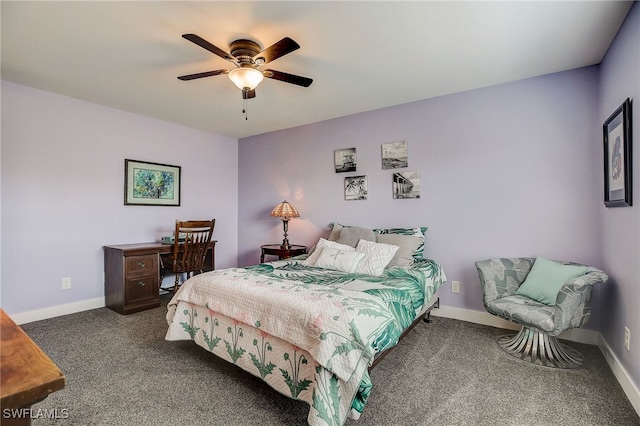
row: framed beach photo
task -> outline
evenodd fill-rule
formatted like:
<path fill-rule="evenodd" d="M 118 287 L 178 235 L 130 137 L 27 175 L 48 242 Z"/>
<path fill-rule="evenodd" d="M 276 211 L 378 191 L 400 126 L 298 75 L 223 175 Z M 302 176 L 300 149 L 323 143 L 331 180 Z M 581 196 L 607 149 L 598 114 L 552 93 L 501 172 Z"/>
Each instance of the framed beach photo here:
<path fill-rule="evenodd" d="M 403 199 L 420 198 L 420 176 L 419 172 L 416 171 L 412 172 L 399 172 L 393 173 L 392 180 L 392 190 L 394 199 Z"/>
<path fill-rule="evenodd" d="M 395 142 L 387 143 L 381 145 L 382 168 L 383 170 L 387 169 L 402 168 L 408 167 L 408 146 L 407 141 L 399 141 Z"/>
<path fill-rule="evenodd" d="M 349 177 L 345 177 L 344 182 L 344 188 L 345 200 L 366 200 L 368 195 L 367 180 L 367 176 L 351 176 Z"/>
<path fill-rule="evenodd" d="M 125 159 L 125 194 L 124 205 L 131 205 L 174 206 L 180 206 L 181 167 L 178 166 Z"/>
<path fill-rule="evenodd" d="M 628 97 L 609 117 L 605 122 L 603 126 L 604 158 L 604 204 L 608 207 L 632 206 L 631 193 L 631 178 L 632 174 L 631 163 L 631 101 Z"/>
<path fill-rule="evenodd" d="M 356 148 L 349 148 L 347 149 L 339 149 L 334 151 L 334 159 L 335 171 L 336 173 L 349 172 L 355 172 L 357 167 L 356 160 Z"/>

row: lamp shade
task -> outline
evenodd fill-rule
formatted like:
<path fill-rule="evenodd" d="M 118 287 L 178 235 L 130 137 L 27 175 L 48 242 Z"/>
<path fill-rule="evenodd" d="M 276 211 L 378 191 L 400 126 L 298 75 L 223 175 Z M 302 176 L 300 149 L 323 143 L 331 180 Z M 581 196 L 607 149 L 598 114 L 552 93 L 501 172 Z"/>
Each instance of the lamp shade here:
<path fill-rule="evenodd" d="M 263 79 L 263 74 L 258 70 L 254 68 L 240 67 L 241 68 L 236 68 L 230 71 L 228 75 L 230 79 L 239 89 L 244 90 L 246 89 L 251 90 L 255 89 L 258 85 Z"/>
<path fill-rule="evenodd" d="M 287 220 L 291 218 L 300 216 L 297 210 L 290 204 L 285 200 L 274 207 L 270 215 L 270 216 L 274 217 L 278 217 Z"/>

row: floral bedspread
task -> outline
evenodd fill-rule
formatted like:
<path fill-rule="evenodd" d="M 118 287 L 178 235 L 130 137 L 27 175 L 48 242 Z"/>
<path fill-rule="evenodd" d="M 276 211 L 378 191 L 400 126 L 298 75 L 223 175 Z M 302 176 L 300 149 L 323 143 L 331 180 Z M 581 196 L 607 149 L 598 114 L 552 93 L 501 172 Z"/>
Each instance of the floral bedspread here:
<path fill-rule="evenodd" d="M 186 281 L 169 303 L 167 317 L 169 325 L 166 340 L 194 340 L 197 344 L 262 379 L 278 391 L 289 397 L 306 401 L 311 407 L 308 419 L 309 425 L 343 425 L 348 415 L 356 419 L 364 407 L 372 387 L 367 370 L 375 354 L 396 344 L 402 332 L 412 321 L 446 278 L 436 261 L 426 260 L 410 268 L 388 268 L 381 278 L 304 266 L 300 261 L 290 259 L 243 268 L 232 268 L 200 274 Z"/>

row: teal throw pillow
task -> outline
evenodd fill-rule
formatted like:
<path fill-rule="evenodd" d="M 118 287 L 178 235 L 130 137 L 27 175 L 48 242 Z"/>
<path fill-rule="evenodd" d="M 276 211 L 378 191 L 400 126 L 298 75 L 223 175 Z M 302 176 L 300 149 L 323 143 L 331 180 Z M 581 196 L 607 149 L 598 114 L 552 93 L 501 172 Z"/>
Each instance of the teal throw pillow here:
<path fill-rule="evenodd" d="M 541 257 L 538 257 L 524 282 L 517 290 L 516 294 L 527 297 L 547 305 L 555 305 L 557 296 L 563 284 L 570 280 L 581 276 L 585 274 L 587 270 L 587 266 L 571 265 L 567 265 Z"/>

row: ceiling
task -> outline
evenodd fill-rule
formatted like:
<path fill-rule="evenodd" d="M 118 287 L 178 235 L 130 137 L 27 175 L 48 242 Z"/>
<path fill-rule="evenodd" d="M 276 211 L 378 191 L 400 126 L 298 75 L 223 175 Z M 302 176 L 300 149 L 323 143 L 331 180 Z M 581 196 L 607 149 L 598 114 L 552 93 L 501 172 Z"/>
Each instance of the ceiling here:
<path fill-rule="evenodd" d="M 491 2 L 379 1 L 335 2 L 313 1 L 235 1 L 231 2 L 137 1 L 133 2 L 55 1 L 1 1 L 1 75 L 4 80 L 236 138 L 240 138 L 423 99 L 596 64 L 601 61 L 633 2 L 597 1 L 507 1 Z M 177 76 L 224 68 L 232 64 L 181 37 L 185 33 L 194 33 L 228 52 L 230 41 L 248 37 L 266 48 L 287 35 L 300 44 L 301 48 L 262 67 L 313 78 L 313 84 L 306 88 L 266 78 L 256 89 L 256 98 L 248 100 L 246 121 L 241 93 L 225 75 L 186 81 L 177 80 Z"/>

